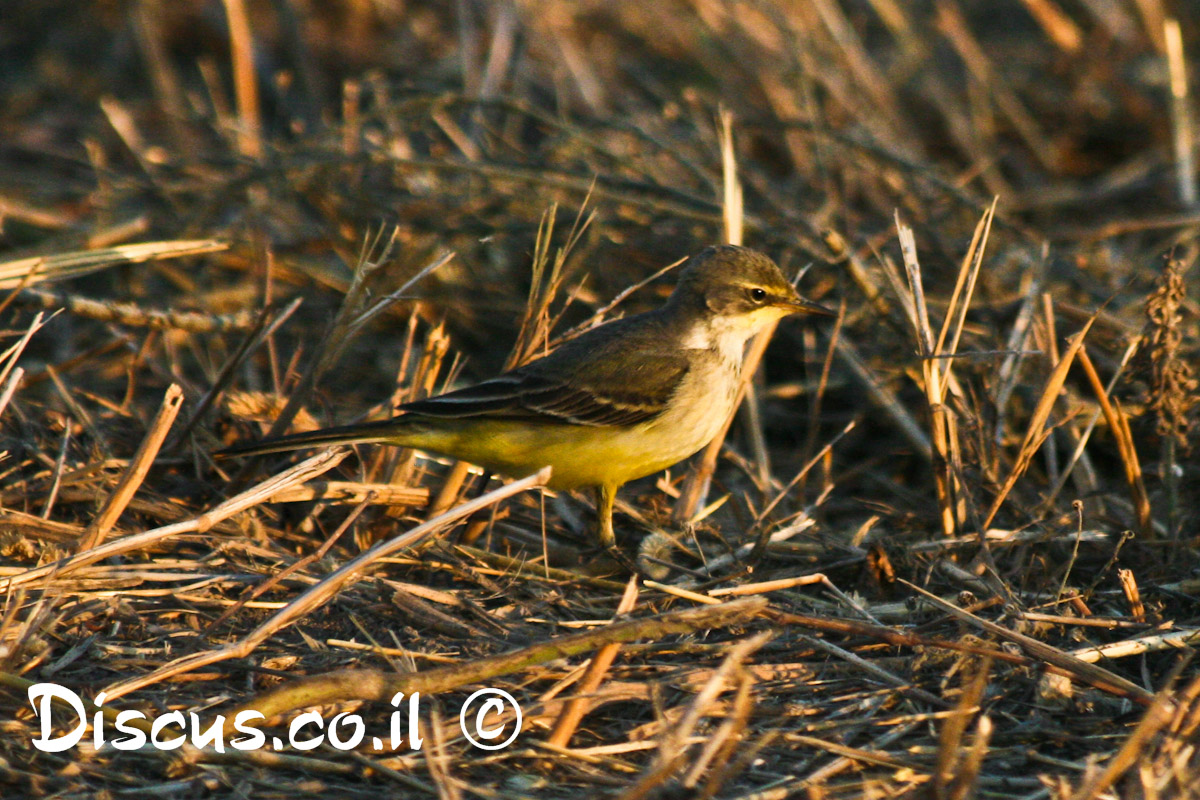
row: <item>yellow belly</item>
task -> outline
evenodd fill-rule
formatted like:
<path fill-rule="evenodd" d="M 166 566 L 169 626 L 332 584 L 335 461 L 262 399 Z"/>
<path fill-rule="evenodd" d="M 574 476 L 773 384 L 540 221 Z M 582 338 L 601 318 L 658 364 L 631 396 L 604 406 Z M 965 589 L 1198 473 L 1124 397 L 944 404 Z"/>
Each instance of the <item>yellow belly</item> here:
<path fill-rule="evenodd" d="M 677 438 L 665 439 L 643 425 L 627 428 L 542 425 L 495 420 L 465 421 L 464 426 L 455 432 L 429 431 L 406 438 L 405 444 L 465 460 L 509 477 L 523 477 L 548 465 L 552 467 L 551 488 L 562 489 L 622 483 L 666 468 L 699 450 L 707 440 L 682 442 Z"/>
<path fill-rule="evenodd" d="M 697 375 L 680 387 L 678 402 L 658 417 L 629 427 L 575 425 L 557 422 L 544 423 L 480 418 L 456 419 L 451 426 L 438 421 L 414 422 L 410 429 L 397 436 L 394 443 L 435 452 L 470 462 L 509 477 L 523 477 L 548 465 L 552 467 L 551 488 L 562 489 L 619 484 L 660 471 L 690 456 L 710 442 L 731 413 L 736 386 L 736 374 Z"/>

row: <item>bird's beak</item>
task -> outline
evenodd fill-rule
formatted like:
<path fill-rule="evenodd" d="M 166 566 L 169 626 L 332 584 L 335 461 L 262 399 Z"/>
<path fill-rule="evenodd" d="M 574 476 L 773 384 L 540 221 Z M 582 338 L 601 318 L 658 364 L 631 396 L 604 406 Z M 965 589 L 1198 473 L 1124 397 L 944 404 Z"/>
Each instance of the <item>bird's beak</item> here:
<path fill-rule="evenodd" d="M 836 312 L 826 307 L 796 295 L 796 297 L 778 300 L 773 304 L 791 313 L 799 313 L 823 316 L 837 316 Z"/>

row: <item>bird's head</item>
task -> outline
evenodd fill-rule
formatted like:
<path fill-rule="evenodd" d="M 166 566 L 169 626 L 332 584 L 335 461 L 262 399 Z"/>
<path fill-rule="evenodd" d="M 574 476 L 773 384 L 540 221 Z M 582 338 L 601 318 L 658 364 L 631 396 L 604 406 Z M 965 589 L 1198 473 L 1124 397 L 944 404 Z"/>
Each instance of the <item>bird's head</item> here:
<path fill-rule="evenodd" d="M 744 341 L 772 322 L 788 315 L 799 313 L 832 316 L 835 312 L 802 297 L 770 258 L 754 250 L 730 245 L 708 247 L 689 260 L 668 303 L 669 307 L 700 318 L 702 324 L 698 330 L 707 329 L 711 337 Z"/>

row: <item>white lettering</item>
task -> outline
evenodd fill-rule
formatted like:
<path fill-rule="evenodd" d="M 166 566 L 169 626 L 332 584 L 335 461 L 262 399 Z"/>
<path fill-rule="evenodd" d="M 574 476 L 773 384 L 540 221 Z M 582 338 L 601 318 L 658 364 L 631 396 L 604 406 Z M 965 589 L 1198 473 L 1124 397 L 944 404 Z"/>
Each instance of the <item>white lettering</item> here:
<path fill-rule="evenodd" d="M 32 744 L 39 750 L 46 752 L 61 752 L 78 744 L 86 731 L 87 723 L 86 711 L 81 699 L 72 691 L 56 684 L 41 683 L 28 687 L 28 699 L 36 715 L 41 721 L 41 736 L 32 740 Z M 79 723 L 74 730 L 59 737 L 51 738 L 51 704 L 53 699 L 59 699 L 69 704 L 78 716 Z"/>
<path fill-rule="evenodd" d="M 297 732 L 306 725 L 311 723 L 316 725 L 319 730 L 323 725 L 323 721 L 319 713 L 315 710 L 301 714 L 294 719 L 289 727 L 289 741 L 292 747 L 298 750 L 312 750 L 321 744 L 323 736 L 319 735 L 310 739 L 302 741 L 297 739 Z"/>
<path fill-rule="evenodd" d="M 126 709 L 117 714 L 115 725 L 118 732 L 129 734 L 129 738 L 113 739 L 110 745 L 119 750 L 137 750 L 143 747 L 147 741 L 144 731 L 137 727 L 125 724 L 132 719 L 146 720 L 145 716 L 141 711 L 134 709 Z"/>
<path fill-rule="evenodd" d="M 235 748 L 241 750 L 250 750 L 262 748 L 266 742 L 265 733 L 248 724 L 252 719 L 265 720 L 264 714 L 257 711 L 248 709 L 239 712 L 235 717 L 234 728 L 238 733 L 249 734 L 245 737 L 231 740 L 231 745 Z"/>
<path fill-rule="evenodd" d="M 168 713 L 156 719 L 152 724 L 150 738 L 151 744 L 156 748 L 162 750 L 172 750 L 180 747 L 186 742 L 186 736 L 181 734 L 173 739 L 165 741 L 159 738 L 160 734 L 167 725 L 174 723 L 185 735 L 187 730 L 186 720 L 181 712 L 177 710 Z"/>

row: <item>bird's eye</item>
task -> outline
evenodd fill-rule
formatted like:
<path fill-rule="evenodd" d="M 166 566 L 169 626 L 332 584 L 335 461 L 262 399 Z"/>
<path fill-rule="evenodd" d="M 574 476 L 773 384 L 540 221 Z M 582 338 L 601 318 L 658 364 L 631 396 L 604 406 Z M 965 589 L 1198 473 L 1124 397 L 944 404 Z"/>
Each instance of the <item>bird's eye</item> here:
<path fill-rule="evenodd" d="M 763 302 L 767 298 L 767 293 L 763 288 L 755 287 L 749 290 L 749 296 L 754 302 L 759 303 Z"/>

